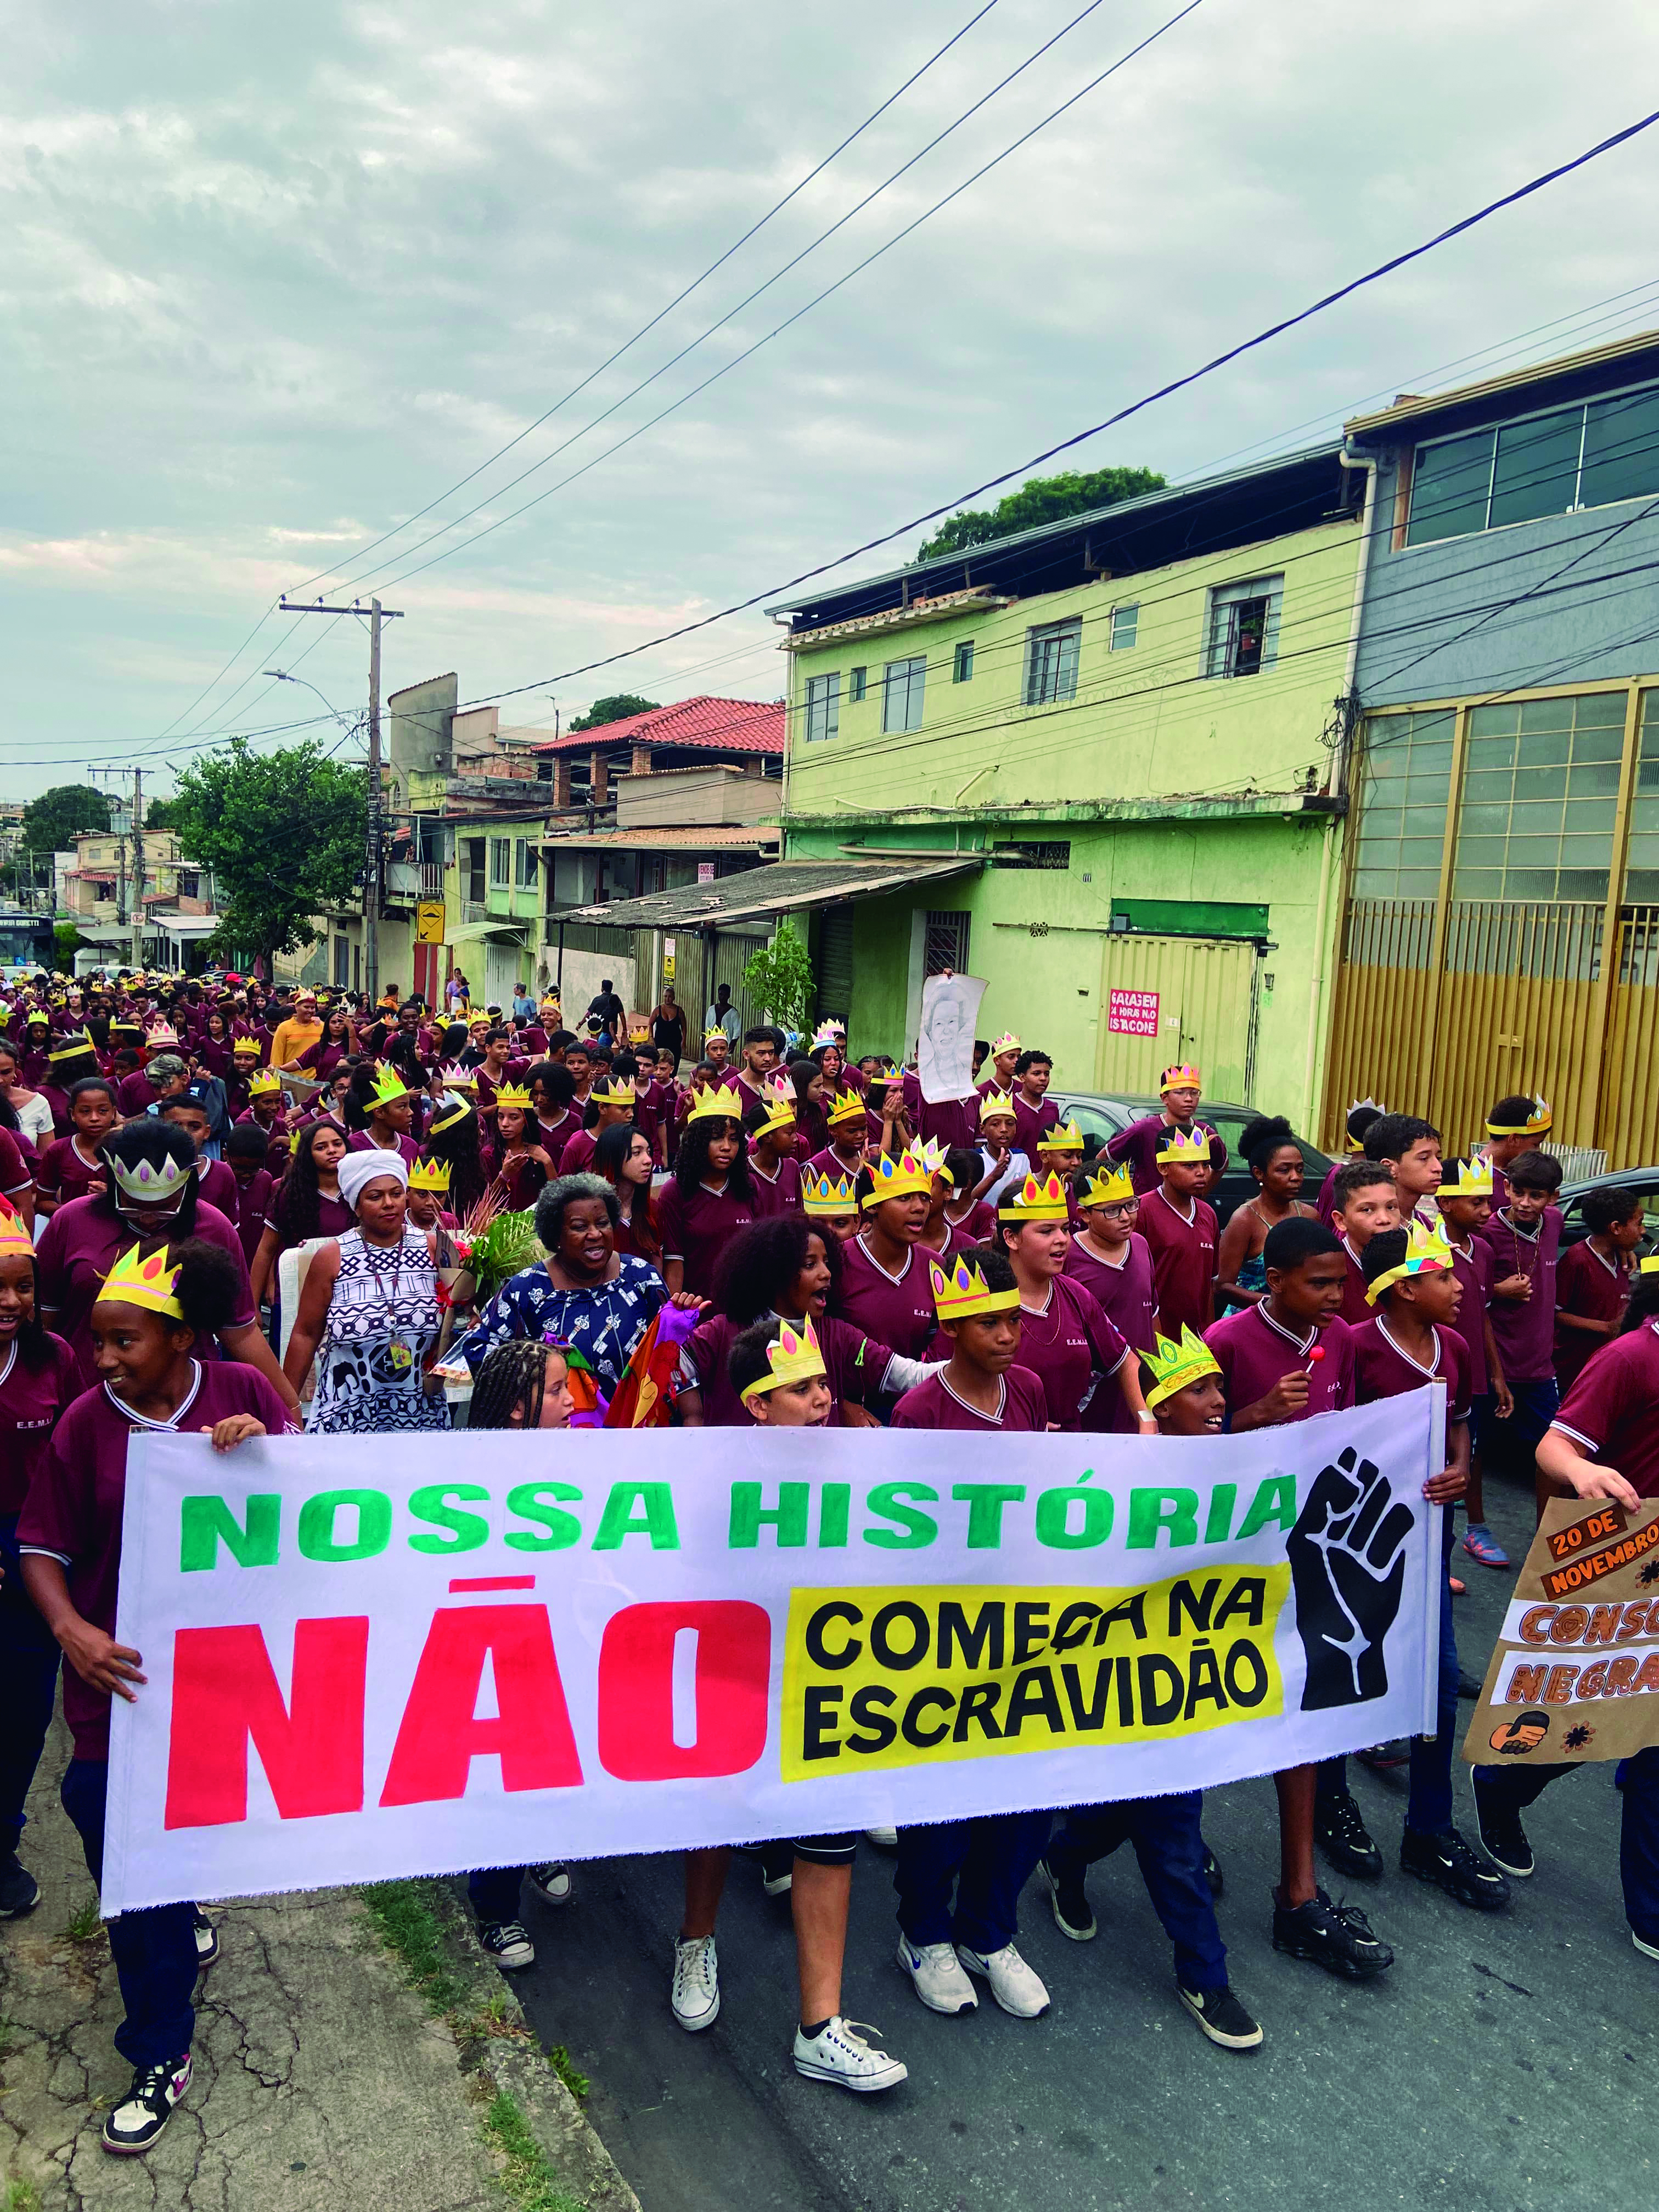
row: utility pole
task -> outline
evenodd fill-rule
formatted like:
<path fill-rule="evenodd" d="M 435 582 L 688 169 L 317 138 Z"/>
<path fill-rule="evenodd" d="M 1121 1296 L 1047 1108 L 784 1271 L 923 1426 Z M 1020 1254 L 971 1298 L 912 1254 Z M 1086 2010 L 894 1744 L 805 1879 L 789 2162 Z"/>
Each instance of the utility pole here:
<path fill-rule="evenodd" d="M 380 915 L 384 842 L 381 814 L 380 694 L 380 633 L 382 622 L 402 618 L 402 611 L 384 610 L 378 598 L 372 598 L 368 614 L 370 639 L 368 735 L 368 842 L 363 892 L 363 980 L 365 997 L 371 1006 L 380 995 L 378 926 Z M 292 603 L 283 596 L 279 610 L 301 613 L 363 614 L 359 602 L 347 608 L 319 602 L 310 604 Z"/>
<path fill-rule="evenodd" d="M 132 835 L 133 847 L 132 966 L 142 970 L 145 965 L 144 927 L 145 921 L 144 896 L 145 872 L 143 833 L 143 805 L 142 769 L 133 769 Z"/>

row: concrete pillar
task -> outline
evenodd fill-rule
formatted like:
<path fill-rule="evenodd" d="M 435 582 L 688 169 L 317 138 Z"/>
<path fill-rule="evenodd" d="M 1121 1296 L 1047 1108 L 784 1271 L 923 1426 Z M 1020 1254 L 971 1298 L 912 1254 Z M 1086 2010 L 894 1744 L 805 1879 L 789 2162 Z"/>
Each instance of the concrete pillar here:
<path fill-rule="evenodd" d="M 633 744 L 630 773 L 636 775 L 647 775 L 652 772 L 652 750 L 649 745 L 636 742 Z"/>
<path fill-rule="evenodd" d="M 590 756 L 590 786 L 589 804 L 595 808 L 604 808 L 609 805 L 607 757 L 596 748 Z"/>
<path fill-rule="evenodd" d="M 568 808 L 571 805 L 571 766 L 569 755 L 562 754 L 555 756 L 553 782 L 553 805 L 558 808 Z"/>

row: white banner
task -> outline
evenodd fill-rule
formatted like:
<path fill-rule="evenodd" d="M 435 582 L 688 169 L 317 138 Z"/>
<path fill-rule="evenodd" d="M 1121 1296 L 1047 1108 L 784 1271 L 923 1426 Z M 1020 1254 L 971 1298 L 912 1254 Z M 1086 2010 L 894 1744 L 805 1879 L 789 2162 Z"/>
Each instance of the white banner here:
<path fill-rule="evenodd" d="M 130 1449 L 118 1638 L 141 1651 L 149 1686 L 113 1711 L 104 1911 L 382 1878 L 811 1834 L 1218 1785 L 1433 1727 L 1441 1532 L 1421 1485 L 1442 1464 L 1443 1392 L 1414 1396 L 1245 1436 L 1190 1440 L 835 1431 L 506 1433 L 269 1439 L 217 1456 L 204 1437 L 136 1436 Z"/>

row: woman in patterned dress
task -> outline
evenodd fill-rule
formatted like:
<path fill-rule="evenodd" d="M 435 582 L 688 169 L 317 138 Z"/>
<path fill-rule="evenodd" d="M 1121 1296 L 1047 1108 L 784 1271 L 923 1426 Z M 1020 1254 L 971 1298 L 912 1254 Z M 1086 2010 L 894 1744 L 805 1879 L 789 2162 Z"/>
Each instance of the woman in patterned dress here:
<path fill-rule="evenodd" d="M 341 1194 L 353 1207 L 357 1225 L 314 1254 L 306 1277 L 283 1368 L 298 1389 L 319 1352 L 317 1387 L 305 1424 L 309 1433 L 377 1433 L 447 1428 L 448 1416 L 441 1379 L 428 1372 L 441 1328 L 434 1231 L 410 1229 L 407 1220 L 408 1166 L 399 1153 L 374 1150 L 345 1154 L 338 1170 Z"/>

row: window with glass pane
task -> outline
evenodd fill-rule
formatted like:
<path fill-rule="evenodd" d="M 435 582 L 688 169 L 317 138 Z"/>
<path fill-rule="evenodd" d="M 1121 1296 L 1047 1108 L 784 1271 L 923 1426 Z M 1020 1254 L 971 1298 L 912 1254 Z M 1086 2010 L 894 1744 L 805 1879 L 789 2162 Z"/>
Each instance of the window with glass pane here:
<path fill-rule="evenodd" d="M 533 888 L 538 881 L 538 864 L 535 847 L 529 840 L 517 840 L 516 844 L 517 872 L 517 884 L 521 888 Z"/>
<path fill-rule="evenodd" d="M 1410 544 L 1480 531 L 1486 527 L 1496 433 L 1490 430 L 1423 446 L 1417 451 L 1407 543 Z"/>
<path fill-rule="evenodd" d="M 1366 725 L 1352 893 L 1356 899 L 1434 899 L 1437 895 L 1450 778 L 1454 716 L 1443 711 L 1374 717 Z"/>
<path fill-rule="evenodd" d="M 1278 575 L 1253 579 L 1216 588 L 1212 592 L 1206 672 L 1210 678 L 1250 676 L 1275 661 L 1284 577 Z"/>
<path fill-rule="evenodd" d="M 496 838 L 490 841 L 491 861 L 491 884 L 496 886 L 507 886 L 510 883 L 511 840 L 504 838 Z"/>
<path fill-rule="evenodd" d="M 1030 706 L 1073 699 L 1076 693 L 1082 627 L 1080 617 L 1034 628 L 1028 634 L 1027 675 L 1024 702 Z"/>
<path fill-rule="evenodd" d="M 813 741 L 832 738 L 837 734 L 840 697 L 840 674 L 836 672 L 807 678 L 805 738 Z"/>
<path fill-rule="evenodd" d="M 973 641 L 957 641 L 954 648 L 952 668 L 952 681 L 958 684 L 970 681 L 973 678 L 975 649 Z"/>
<path fill-rule="evenodd" d="M 1413 544 L 1659 493 L 1659 386 L 1527 417 L 1492 429 L 1424 444 L 1416 452 L 1407 544 Z"/>
<path fill-rule="evenodd" d="M 1659 691 L 1650 690 L 1642 693 L 1635 785 L 1632 790 L 1623 899 L 1628 904 L 1659 905 Z"/>
<path fill-rule="evenodd" d="M 1607 896 L 1623 744 L 1625 694 L 1619 692 L 1483 707 L 1471 711 L 1452 886 L 1454 899 L 1599 902 Z"/>
<path fill-rule="evenodd" d="M 887 664 L 884 674 L 883 704 L 883 731 L 888 732 L 915 731 L 921 726 L 926 663 L 925 658 L 918 657 Z"/>
<path fill-rule="evenodd" d="M 1139 608 L 1137 605 L 1115 607 L 1111 611 L 1109 649 L 1114 652 L 1132 649 L 1137 642 Z"/>
<path fill-rule="evenodd" d="M 866 698 L 867 684 L 867 669 L 863 666 L 855 666 L 849 671 L 848 697 L 850 702 L 860 702 Z"/>
<path fill-rule="evenodd" d="M 1510 424 L 1498 430 L 1492 477 L 1490 527 L 1569 512 L 1575 505 L 1584 410 L 1580 407 Z"/>
<path fill-rule="evenodd" d="M 1578 503 L 1588 507 L 1659 493 L 1659 389 L 1651 389 L 1591 404 L 1587 410 Z"/>

